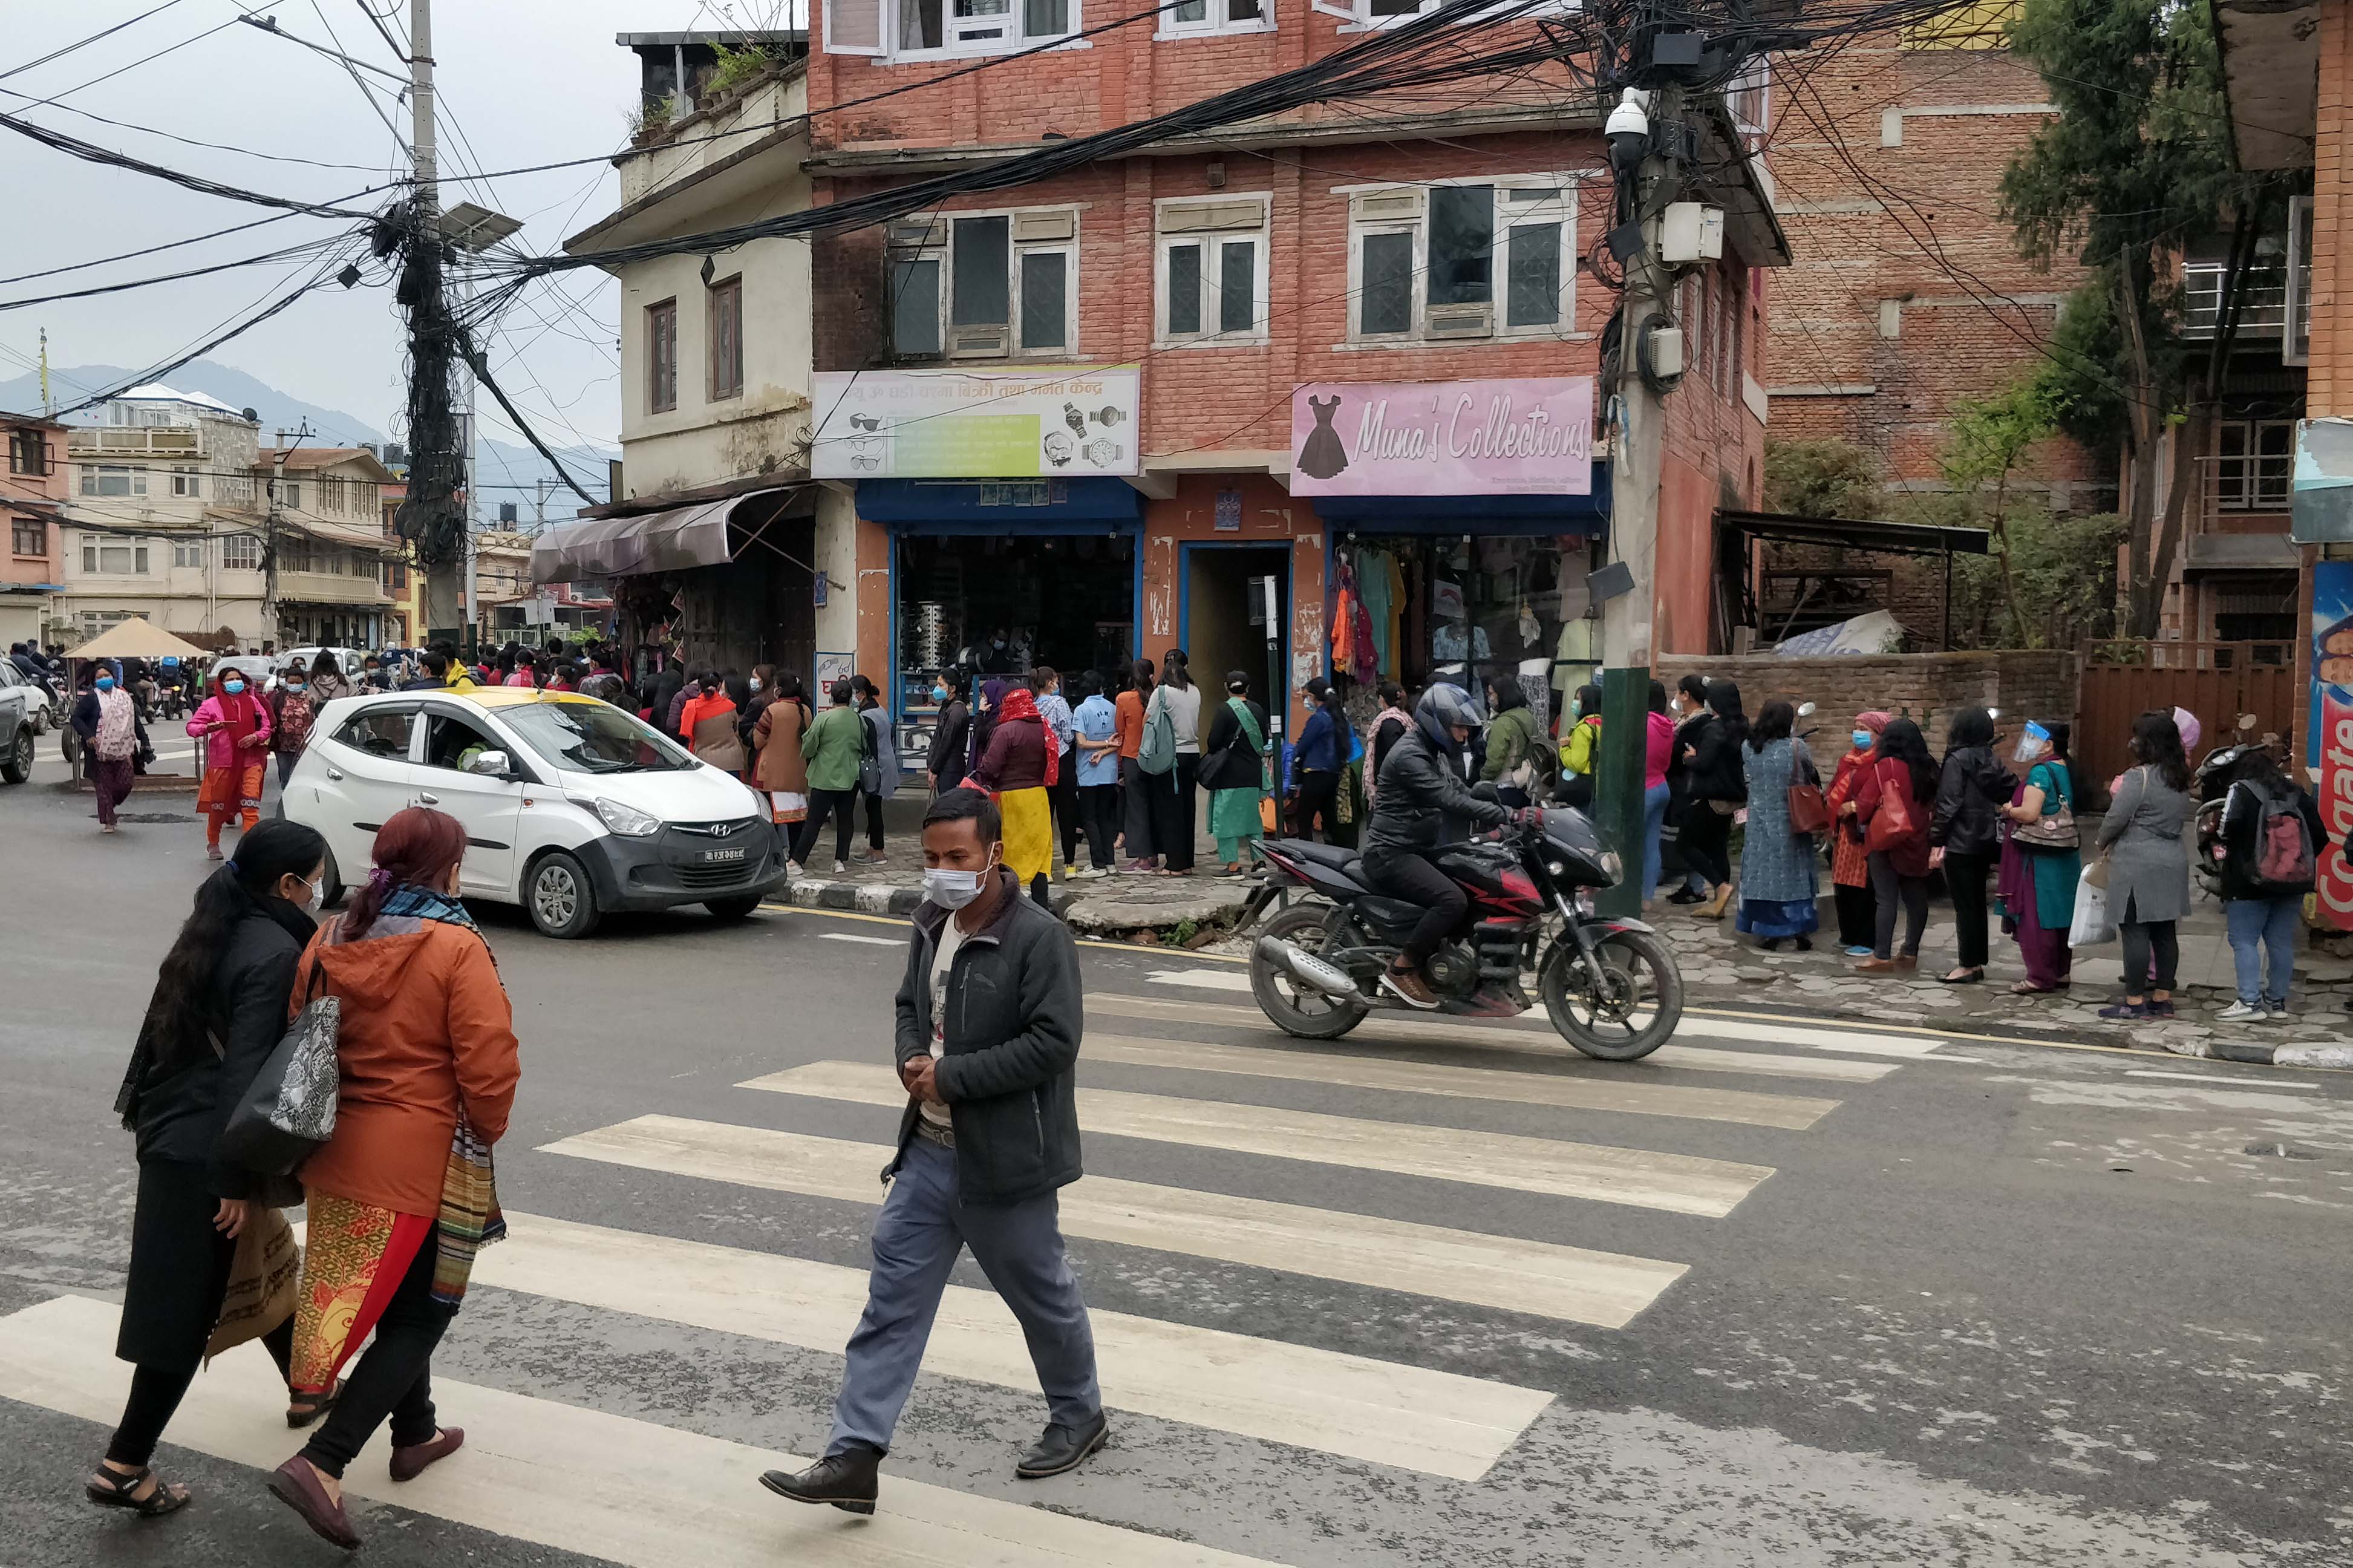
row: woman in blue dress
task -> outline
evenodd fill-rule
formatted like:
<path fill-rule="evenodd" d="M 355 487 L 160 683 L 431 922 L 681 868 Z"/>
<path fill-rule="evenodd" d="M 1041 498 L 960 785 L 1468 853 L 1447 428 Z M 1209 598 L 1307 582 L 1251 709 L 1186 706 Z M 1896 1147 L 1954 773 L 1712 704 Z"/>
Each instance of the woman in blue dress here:
<path fill-rule="evenodd" d="M 1747 817 L 1740 868 L 1736 930 L 1757 936 L 1760 948 L 1776 951 L 1784 939 L 1793 938 L 1799 950 L 1811 950 L 1810 933 L 1818 927 L 1816 845 L 1813 836 L 1793 832 L 1787 795 L 1791 784 L 1819 782 L 1814 764 L 1805 742 L 1792 736 L 1796 712 L 1788 702 L 1778 699 L 1764 705 L 1741 751 L 1747 787 Z"/>

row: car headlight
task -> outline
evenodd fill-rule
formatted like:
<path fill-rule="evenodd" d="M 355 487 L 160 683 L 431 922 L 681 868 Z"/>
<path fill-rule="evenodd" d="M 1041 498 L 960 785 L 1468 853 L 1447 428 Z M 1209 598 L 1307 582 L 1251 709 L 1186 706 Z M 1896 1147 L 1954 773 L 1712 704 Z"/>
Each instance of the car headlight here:
<path fill-rule="evenodd" d="M 662 823 L 659 818 L 617 800 L 600 797 L 594 801 L 596 813 L 609 830 L 617 834 L 632 837 L 651 836 L 660 830 Z"/>
<path fill-rule="evenodd" d="M 1603 853 L 1599 858 L 1599 863 L 1608 877 L 1609 885 L 1614 887 L 1623 881 L 1623 861 L 1618 851 L 1610 850 Z"/>

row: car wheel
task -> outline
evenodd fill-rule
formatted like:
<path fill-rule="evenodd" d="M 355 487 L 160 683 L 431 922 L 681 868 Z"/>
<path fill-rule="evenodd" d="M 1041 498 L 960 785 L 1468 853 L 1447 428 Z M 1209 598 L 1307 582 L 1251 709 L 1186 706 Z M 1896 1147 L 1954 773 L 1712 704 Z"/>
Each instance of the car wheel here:
<path fill-rule="evenodd" d="M 320 907 L 323 910 L 336 907 L 343 902 L 348 890 L 340 876 L 340 869 L 332 852 L 330 848 L 325 853 L 321 885 Z"/>
<path fill-rule="evenodd" d="M 20 725 L 14 740 L 5 756 L 0 758 L 0 779 L 12 785 L 25 783 L 30 775 L 36 759 L 35 736 L 28 725 Z"/>
<path fill-rule="evenodd" d="M 535 864 L 525 885 L 525 904 L 535 925 L 543 934 L 558 938 L 574 938 L 587 936 L 600 920 L 594 887 L 583 863 L 568 853 L 556 850 Z"/>
<path fill-rule="evenodd" d="M 50 726 L 49 708 L 44 705 L 33 710 L 30 715 L 30 726 L 37 736 L 47 733 Z"/>
<path fill-rule="evenodd" d="M 752 894 L 705 901 L 705 907 L 714 916 L 723 921 L 733 921 L 743 919 L 758 908 L 763 901 L 763 895 Z"/>

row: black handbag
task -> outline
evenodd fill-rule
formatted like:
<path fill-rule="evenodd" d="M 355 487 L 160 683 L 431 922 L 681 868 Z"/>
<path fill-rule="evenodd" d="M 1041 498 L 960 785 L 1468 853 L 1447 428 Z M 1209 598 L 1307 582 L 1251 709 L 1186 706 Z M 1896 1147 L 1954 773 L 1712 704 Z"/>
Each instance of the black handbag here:
<path fill-rule="evenodd" d="M 289 1174 L 332 1138 L 335 1126 L 340 1081 L 337 1044 L 340 1022 L 340 999 L 322 993 L 323 969 L 313 960 L 313 994 L 295 1018 L 227 1119 L 219 1140 L 221 1157 L 247 1170 L 269 1176 Z"/>

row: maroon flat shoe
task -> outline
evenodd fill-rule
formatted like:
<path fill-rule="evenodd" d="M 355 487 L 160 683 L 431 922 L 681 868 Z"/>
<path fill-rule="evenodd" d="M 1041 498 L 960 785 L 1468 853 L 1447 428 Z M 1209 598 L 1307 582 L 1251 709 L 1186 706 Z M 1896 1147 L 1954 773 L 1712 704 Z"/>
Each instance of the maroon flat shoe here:
<path fill-rule="evenodd" d="M 271 1493 L 300 1515 L 316 1535 L 346 1551 L 357 1550 L 363 1542 L 353 1530 L 342 1506 L 328 1496 L 310 1464 L 298 1454 L 272 1472 L 266 1484 Z"/>
<path fill-rule="evenodd" d="M 445 1427 L 438 1431 L 436 1436 L 426 1444 L 394 1447 L 390 1457 L 390 1476 L 395 1482 L 405 1482 L 414 1478 L 433 1464 L 460 1448 L 464 1441 L 463 1428 Z"/>

